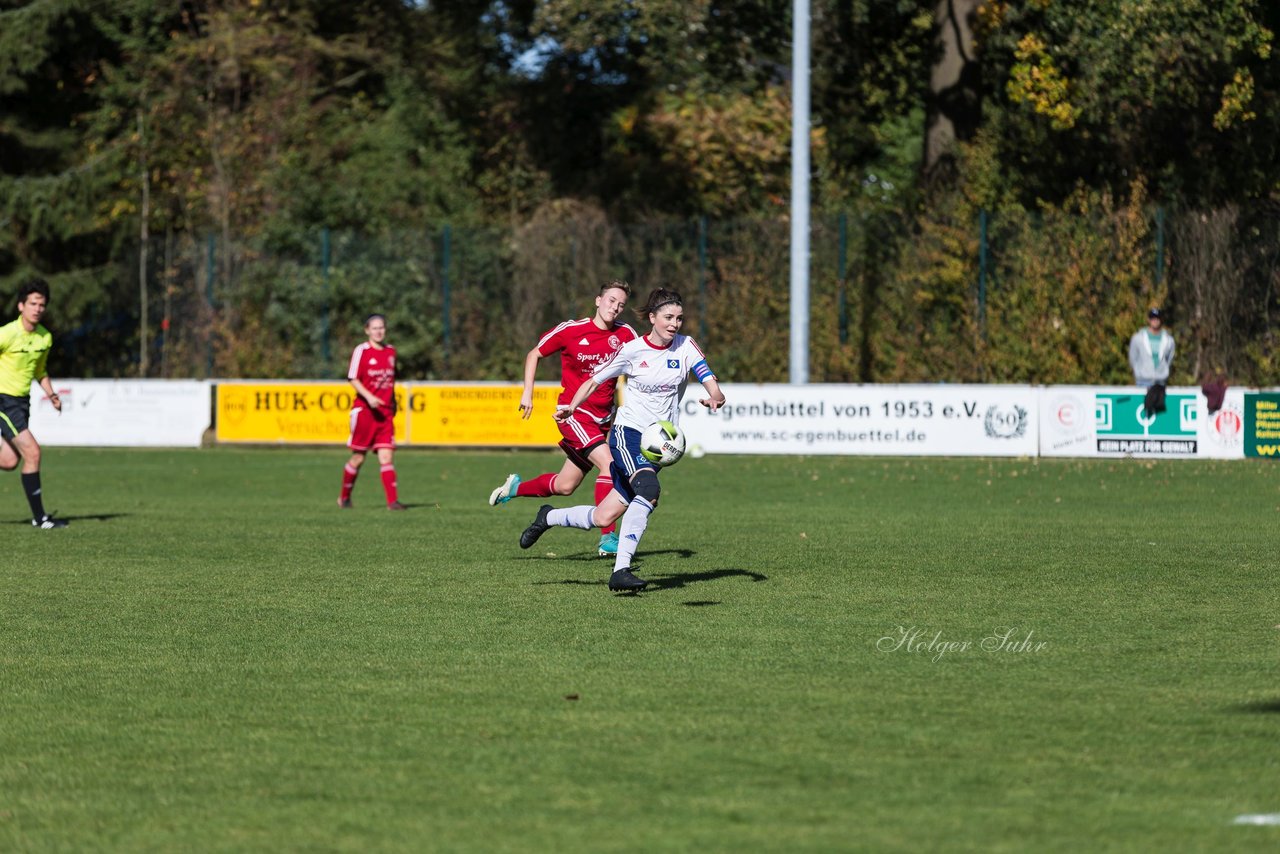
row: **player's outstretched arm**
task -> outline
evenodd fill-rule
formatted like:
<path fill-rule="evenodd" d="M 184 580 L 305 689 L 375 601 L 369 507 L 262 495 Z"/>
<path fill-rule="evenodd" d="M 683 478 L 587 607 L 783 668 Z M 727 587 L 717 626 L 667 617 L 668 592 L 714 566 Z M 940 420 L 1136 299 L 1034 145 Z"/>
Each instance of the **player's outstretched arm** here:
<path fill-rule="evenodd" d="M 707 407 L 710 411 L 715 412 L 724 405 L 726 399 L 720 388 L 717 379 L 709 378 L 701 383 L 711 397 L 699 401 L 703 406 Z"/>
<path fill-rule="evenodd" d="M 599 387 L 599 383 L 593 380 L 588 380 L 579 387 L 569 404 L 559 405 L 554 415 L 557 421 L 566 421 L 581 403 L 585 400 Z"/>
<path fill-rule="evenodd" d="M 537 365 L 542 356 L 539 352 L 537 346 L 527 353 L 524 366 L 522 397 L 519 406 L 519 410 L 523 419 L 527 420 L 531 417 L 533 410 L 533 396 Z"/>

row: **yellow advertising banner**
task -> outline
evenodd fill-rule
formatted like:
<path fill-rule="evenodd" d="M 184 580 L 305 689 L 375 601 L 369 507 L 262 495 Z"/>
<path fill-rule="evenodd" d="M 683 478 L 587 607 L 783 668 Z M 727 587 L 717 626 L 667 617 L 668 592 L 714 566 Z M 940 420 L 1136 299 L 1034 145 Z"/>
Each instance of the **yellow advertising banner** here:
<path fill-rule="evenodd" d="M 533 417 L 524 421 L 519 410 L 522 387 L 518 385 L 493 385 L 409 384 L 410 415 L 409 444 L 492 447 L 551 446 L 559 442 L 562 437 L 552 417 L 560 390 L 559 385 L 535 386 Z"/>
<path fill-rule="evenodd" d="M 522 386 L 511 384 L 398 383 L 396 387 L 397 413 L 395 420 L 397 444 L 484 447 L 548 447 L 560 442 L 561 436 L 552 417 L 560 390 L 558 385 L 535 386 L 533 418 L 523 420 L 518 409 Z M 349 384 L 322 382 L 250 382 L 219 382 L 216 387 L 215 435 L 218 442 L 289 444 L 346 444 L 350 432 L 349 412 L 354 392 Z"/>
<path fill-rule="evenodd" d="M 325 383 L 219 382 L 216 388 L 215 435 L 218 442 L 325 444 L 345 444 L 350 434 L 350 409 L 355 391 L 348 383 Z M 405 399 L 406 389 L 398 385 L 396 395 L 398 409 L 395 421 L 397 443 L 403 443 L 408 433 Z"/>

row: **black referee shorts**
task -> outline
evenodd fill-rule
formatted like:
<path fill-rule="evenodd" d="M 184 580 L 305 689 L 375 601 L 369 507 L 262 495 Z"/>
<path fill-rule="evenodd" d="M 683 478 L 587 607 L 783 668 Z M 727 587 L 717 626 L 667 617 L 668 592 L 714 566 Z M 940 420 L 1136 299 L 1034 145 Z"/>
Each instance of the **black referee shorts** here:
<path fill-rule="evenodd" d="M 0 438 L 11 440 L 29 427 L 30 403 L 30 396 L 21 397 L 4 394 L 0 394 Z"/>

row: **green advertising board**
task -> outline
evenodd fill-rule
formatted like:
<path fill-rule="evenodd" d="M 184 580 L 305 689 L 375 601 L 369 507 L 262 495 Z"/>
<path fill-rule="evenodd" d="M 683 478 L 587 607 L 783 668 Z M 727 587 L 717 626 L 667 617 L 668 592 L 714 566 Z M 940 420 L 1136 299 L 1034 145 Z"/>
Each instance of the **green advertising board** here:
<path fill-rule="evenodd" d="M 1246 393 L 1244 397 L 1245 403 L 1244 434 L 1244 454 L 1249 457 L 1280 457 L 1280 393 Z"/>
<path fill-rule="evenodd" d="M 1095 398 L 1095 412 L 1097 452 L 1107 454 L 1117 453 L 1168 456 L 1196 456 L 1198 443 L 1198 414 L 1197 399 L 1194 394 L 1166 394 L 1166 410 L 1158 413 L 1149 413 L 1144 409 L 1145 395 L 1138 392 L 1122 393 L 1096 393 Z"/>

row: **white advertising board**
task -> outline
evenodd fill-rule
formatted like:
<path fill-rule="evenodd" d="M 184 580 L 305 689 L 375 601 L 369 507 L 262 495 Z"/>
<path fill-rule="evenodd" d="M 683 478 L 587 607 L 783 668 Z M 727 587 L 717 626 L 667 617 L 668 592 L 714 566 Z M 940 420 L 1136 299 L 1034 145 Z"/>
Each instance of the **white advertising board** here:
<path fill-rule="evenodd" d="M 1145 390 L 1134 387 L 1050 386 L 1042 388 L 1040 419 L 1040 456 L 1055 457 L 1243 458 L 1244 389 L 1228 388 L 1221 408 L 1209 414 L 1206 397 L 1199 389 L 1190 387 L 1167 387 L 1165 412 L 1154 414 L 1145 411 Z"/>
<path fill-rule="evenodd" d="M 54 385 L 62 403 L 62 413 L 56 412 L 38 384 L 32 386 L 30 427 L 40 443 L 47 446 L 122 446 L 199 447 L 211 420 L 211 387 L 208 382 L 191 380 L 108 380 L 56 379 Z"/>
<path fill-rule="evenodd" d="M 690 445 L 699 445 L 708 453 L 946 456 L 1035 456 L 1038 445 L 1038 388 L 1030 386 L 973 385 L 723 385 L 727 405 L 713 414 L 697 402 L 707 394 L 699 384 L 691 381 L 681 404 L 681 424 Z"/>
<path fill-rule="evenodd" d="M 1244 446 L 1245 389 L 1228 389 L 1226 393 L 1221 408 L 1213 413 L 1208 413 L 1206 400 L 1202 394 L 1198 397 L 1200 418 L 1201 456 L 1215 458 L 1244 459 Z"/>

